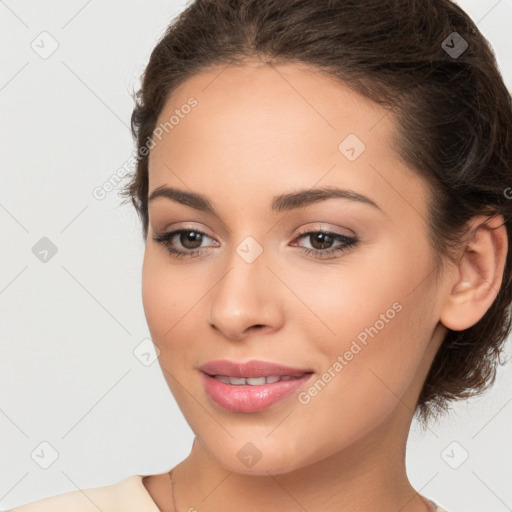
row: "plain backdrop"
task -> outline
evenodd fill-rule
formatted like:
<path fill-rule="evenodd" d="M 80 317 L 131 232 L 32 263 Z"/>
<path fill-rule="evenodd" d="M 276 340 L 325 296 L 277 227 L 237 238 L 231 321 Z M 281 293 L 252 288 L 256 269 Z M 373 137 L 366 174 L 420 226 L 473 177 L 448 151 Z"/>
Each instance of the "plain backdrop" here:
<path fill-rule="evenodd" d="M 138 218 L 130 205 L 122 206 L 116 188 L 100 198 L 93 193 L 122 168 L 134 151 L 128 123 L 133 105 L 131 97 L 151 51 L 172 18 L 186 6 L 186 2 L 166 1 L 74 0 L 70 1 L 0 0 L 2 53 L 0 57 L 1 159 L 0 209 L 2 260 L 0 272 L 1 341 L 0 464 L 0 509 L 5 509 L 56 494 L 110 484 L 133 474 L 157 474 L 168 470 L 188 455 L 193 436 L 167 387 L 157 361 L 150 365 L 145 354 L 150 344 L 140 292 L 143 245 Z M 414 423 L 407 455 L 409 476 L 416 489 L 454 512 L 505 512 L 512 509 L 512 464 L 512 362 L 501 368 L 495 386 L 481 398 L 456 405 L 451 413 L 422 433 Z M 512 0 L 459 1 L 492 44 L 508 88 L 512 88 Z"/>

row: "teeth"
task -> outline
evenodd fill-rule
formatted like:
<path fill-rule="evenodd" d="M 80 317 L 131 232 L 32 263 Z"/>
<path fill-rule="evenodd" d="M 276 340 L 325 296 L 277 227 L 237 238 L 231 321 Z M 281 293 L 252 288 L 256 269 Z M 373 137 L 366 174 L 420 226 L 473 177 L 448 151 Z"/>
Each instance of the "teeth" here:
<path fill-rule="evenodd" d="M 215 379 L 219 380 L 224 383 L 226 384 L 230 384 L 230 378 L 226 376 L 224 376 L 218 375 L 220 376 L 215 376 Z"/>
<path fill-rule="evenodd" d="M 244 380 L 250 385 L 261 385 L 266 383 L 266 377 L 260 377 L 258 378 L 253 378 L 241 379 L 243 382 Z"/>
<path fill-rule="evenodd" d="M 234 385 L 242 385 L 246 383 L 246 379 L 244 378 L 230 377 L 230 383 Z"/>
<path fill-rule="evenodd" d="M 286 381 L 298 378 L 305 374 L 294 376 L 273 376 L 253 378 L 246 378 L 232 377 L 219 375 L 215 375 L 214 378 L 226 384 L 235 385 L 251 385 L 255 386 L 259 385 L 275 383 L 279 381 Z"/>

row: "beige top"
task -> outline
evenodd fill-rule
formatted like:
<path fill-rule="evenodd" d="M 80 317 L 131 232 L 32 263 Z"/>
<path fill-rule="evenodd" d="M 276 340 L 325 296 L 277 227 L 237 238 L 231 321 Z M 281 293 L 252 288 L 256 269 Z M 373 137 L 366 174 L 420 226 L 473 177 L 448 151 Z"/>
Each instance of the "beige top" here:
<path fill-rule="evenodd" d="M 143 475 L 132 475 L 112 485 L 72 491 L 49 497 L 10 509 L 5 512 L 96 512 L 100 511 L 105 512 L 161 512 L 142 483 Z"/>
<path fill-rule="evenodd" d="M 4 512 L 96 512 L 100 511 L 105 512 L 161 512 L 142 483 L 143 475 L 132 475 L 112 485 L 73 491 L 49 497 L 20 506 Z M 437 507 L 435 512 L 448 512 L 443 508 Z"/>

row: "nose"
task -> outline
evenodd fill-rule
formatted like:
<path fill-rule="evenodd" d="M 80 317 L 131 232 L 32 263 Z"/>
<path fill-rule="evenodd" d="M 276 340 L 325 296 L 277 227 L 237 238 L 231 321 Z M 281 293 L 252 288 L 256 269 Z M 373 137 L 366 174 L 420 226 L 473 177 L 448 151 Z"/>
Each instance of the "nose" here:
<path fill-rule="evenodd" d="M 210 327 L 230 340 L 240 341 L 255 333 L 271 333 L 281 328 L 284 316 L 282 309 L 283 305 L 283 285 L 268 268 L 266 261 L 262 254 L 255 262 L 248 263 L 235 254 L 231 261 L 231 266 L 211 292 L 210 321 Z"/>

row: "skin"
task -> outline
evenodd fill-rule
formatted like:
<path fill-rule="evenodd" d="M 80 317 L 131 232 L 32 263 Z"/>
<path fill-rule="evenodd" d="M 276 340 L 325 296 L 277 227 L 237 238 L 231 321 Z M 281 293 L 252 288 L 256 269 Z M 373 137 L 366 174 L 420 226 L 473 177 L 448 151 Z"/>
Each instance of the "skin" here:
<path fill-rule="evenodd" d="M 248 61 L 242 67 L 220 67 L 192 76 L 170 96 L 158 120 L 163 123 L 192 96 L 199 104 L 152 147 L 149 162 L 149 194 L 163 185 L 206 195 L 216 213 L 202 212 L 164 197 L 151 200 L 142 279 L 144 310 L 163 374 L 195 437 L 190 455 L 173 469 L 177 510 L 222 511 L 323 511 L 377 511 L 418 512 L 432 509 L 410 484 L 405 469 L 405 447 L 415 405 L 432 360 L 448 329 L 464 330 L 477 322 L 493 302 L 501 283 L 507 247 L 505 227 L 498 227 L 503 219 L 474 218 L 474 237 L 461 249 L 458 264 L 449 264 L 439 276 L 434 270 L 425 221 L 429 189 L 424 181 L 404 165 L 392 147 L 394 121 L 382 107 L 304 66 L 285 64 L 273 67 Z M 353 340 L 398 301 L 402 308 L 308 404 L 299 403 L 297 393 L 258 413 L 233 413 L 220 408 L 206 396 L 198 366 L 215 359 L 264 360 L 315 371 L 314 382 L 349 349 Z M 272 197 L 304 188 L 332 187 L 348 188 L 370 197 L 381 209 L 346 199 L 334 198 L 285 213 L 270 211 Z M 200 256 L 177 259 L 151 237 L 180 228 L 205 232 Z M 328 259 L 302 253 L 300 247 L 319 248 L 314 239 L 298 234 L 321 229 L 358 238 L 359 244 Z M 161 511 L 173 511 L 171 484 L 167 473 L 146 477 L 143 482 Z M 355 134 L 367 147 L 355 161 L 349 161 L 337 148 L 348 134 Z M 264 250 L 254 262 L 248 264 L 235 250 L 247 236 L 252 236 Z M 248 441 L 261 452 L 261 459 L 249 469 L 236 455 Z M 182 250 L 193 249 L 177 235 L 173 245 Z M 325 250 L 340 244 L 335 239 Z"/>

